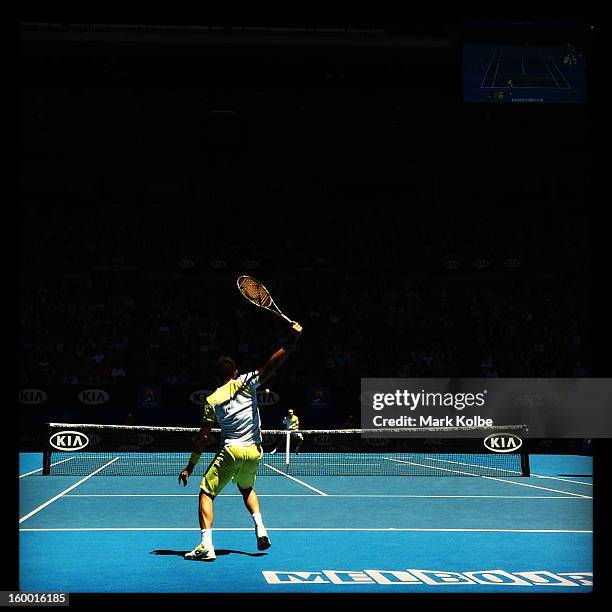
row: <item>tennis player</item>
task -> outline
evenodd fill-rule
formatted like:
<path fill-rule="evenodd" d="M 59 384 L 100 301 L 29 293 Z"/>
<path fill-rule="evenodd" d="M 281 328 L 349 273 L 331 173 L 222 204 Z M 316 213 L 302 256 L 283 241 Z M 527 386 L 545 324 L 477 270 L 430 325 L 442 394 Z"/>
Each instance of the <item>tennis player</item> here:
<path fill-rule="evenodd" d="M 298 431 L 300 427 L 299 419 L 292 409 L 288 409 L 287 416 L 283 417 L 282 424 L 285 429 L 291 432 L 290 435 L 291 439 L 295 441 L 295 450 L 296 454 L 299 454 L 300 448 L 304 440 L 302 433 Z M 276 453 L 281 442 L 279 442 L 271 452 L 270 454 L 274 454 Z"/>
<path fill-rule="evenodd" d="M 302 328 L 298 322 L 292 322 L 292 338 L 286 347 L 282 347 L 273 354 L 262 368 L 239 376 L 234 360 L 229 357 L 220 357 L 216 365 L 216 374 L 220 386 L 205 400 L 204 407 L 203 424 L 194 443 L 193 451 L 188 464 L 179 476 L 179 481 L 185 485 L 199 459 L 215 420 L 221 428 L 224 444 L 207 469 L 201 481 L 199 499 L 199 520 L 201 532 L 201 542 L 191 551 L 185 554 L 186 559 L 214 560 L 216 556 L 212 541 L 213 501 L 225 486 L 232 480 L 236 483 L 242 495 L 244 503 L 254 522 L 258 550 L 265 550 L 272 546 L 262 519 L 258 497 L 253 487 L 262 454 L 260 420 L 256 394 L 257 387 L 269 379 L 284 362 L 294 348 L 301 334 Z"/>

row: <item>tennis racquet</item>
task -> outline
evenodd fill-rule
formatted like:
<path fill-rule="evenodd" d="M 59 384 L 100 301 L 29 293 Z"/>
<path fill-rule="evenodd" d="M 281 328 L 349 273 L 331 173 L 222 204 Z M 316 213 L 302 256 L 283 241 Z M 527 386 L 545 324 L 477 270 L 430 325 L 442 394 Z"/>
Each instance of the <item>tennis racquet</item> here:
<path fill-rule="evenodd" d="M 244 275 L 237 278 L 237 286 L 242 295 L 250 302 L 258 307 L 263 308 L 281 317 L 291 324 L 295 323 L 283 313 L 278 307 L 271 296 L 268 290 L 257 280 L 249 276 Z"/>

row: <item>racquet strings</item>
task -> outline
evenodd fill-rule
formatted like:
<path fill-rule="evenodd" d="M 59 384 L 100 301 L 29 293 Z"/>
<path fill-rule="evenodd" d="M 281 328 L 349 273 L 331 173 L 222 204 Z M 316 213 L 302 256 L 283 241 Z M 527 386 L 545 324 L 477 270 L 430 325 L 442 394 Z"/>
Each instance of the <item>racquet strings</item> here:
<path fill-rule="evenodd" d="M 248 277 L 244 277 L 240 280 L 239 287 L 244 296 L 251 301 L 262 307 L 268 307 L 272 304 L 272 299 L 268 291 L 259 283 L 255 279 Z"/>

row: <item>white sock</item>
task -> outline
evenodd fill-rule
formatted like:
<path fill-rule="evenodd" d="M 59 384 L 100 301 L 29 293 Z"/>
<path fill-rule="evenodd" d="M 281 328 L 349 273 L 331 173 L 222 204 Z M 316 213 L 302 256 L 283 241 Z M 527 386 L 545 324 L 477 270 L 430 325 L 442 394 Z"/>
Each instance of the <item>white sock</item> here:
<path fill-rule="evenodd" d="M 261 532 L 266 533 L 266 530 L 264 526 L 261 513 L 253 513 L 252 516 L 258 536 Z"/>
<path fill-rule="evenodd" d="M 204 547 L 208 549 L 213 547 L 212 546 L 212 529 L 201 529 L 201 535 L 202 537 L 201 542 Z"/>

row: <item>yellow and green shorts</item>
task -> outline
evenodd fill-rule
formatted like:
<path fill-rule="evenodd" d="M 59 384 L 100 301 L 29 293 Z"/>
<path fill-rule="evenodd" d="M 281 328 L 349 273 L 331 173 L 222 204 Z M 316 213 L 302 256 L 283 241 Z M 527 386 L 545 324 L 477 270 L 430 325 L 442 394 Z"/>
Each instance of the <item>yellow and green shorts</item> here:
<path fill-rule="evenodd" d="M 240 489 L 248 489 L 254 486 L 257 471 L 263 453 L 262 446 L 253 444 L 245 447 L 228 445 L 219 451 L 209 466 L 202 479 L 200 487 L 206 494 L 214 499 L 232 479 Z"/>

